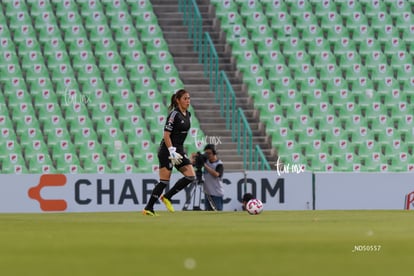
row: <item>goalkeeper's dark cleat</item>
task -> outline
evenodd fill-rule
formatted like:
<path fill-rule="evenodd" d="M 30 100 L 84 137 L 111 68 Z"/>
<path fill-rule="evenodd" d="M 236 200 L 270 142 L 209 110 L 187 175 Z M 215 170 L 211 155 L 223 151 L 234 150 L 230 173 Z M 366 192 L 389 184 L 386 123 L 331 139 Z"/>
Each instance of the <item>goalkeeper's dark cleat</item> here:
<path fill-rule="evenodd" d="M 161 200 L 165 205 L 168 210 L 168 211 L 173 212 L 175 211 L 173 206 L 172 205 L 170 200 L 164 197 L 164 196 L 163 194 L 160 198 Z"/>
<path fill-rule="evenodd" d="M 148 210 L 144 209 L 142 212 L 143 215 L 146 216 L 158 216 L 158 214 L 157 214 L 152 210 Z"/>

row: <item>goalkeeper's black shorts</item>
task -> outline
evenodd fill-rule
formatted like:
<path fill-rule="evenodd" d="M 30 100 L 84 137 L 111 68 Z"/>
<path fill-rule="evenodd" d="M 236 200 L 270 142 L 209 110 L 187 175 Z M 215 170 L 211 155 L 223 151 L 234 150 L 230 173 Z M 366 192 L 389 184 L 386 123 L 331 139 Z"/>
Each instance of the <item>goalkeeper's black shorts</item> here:
<path fill-rule="evenodd" d="M 159 149 L 158 153 L 159 167 L 160 169 L 165 167 L 170 170 L 172 170 L 173 166 L 170 159 L 169 160 L 170 155 L 168 150 L 164 143 L 163 142 Z M 191 164 L 191 162 L 187 155 L 184 151 L 183 146 L 177 146 L 176 148 L 176 152 L 183 156 L 182 163 L 174 167 L 178 170 L 182 167 Z"/>

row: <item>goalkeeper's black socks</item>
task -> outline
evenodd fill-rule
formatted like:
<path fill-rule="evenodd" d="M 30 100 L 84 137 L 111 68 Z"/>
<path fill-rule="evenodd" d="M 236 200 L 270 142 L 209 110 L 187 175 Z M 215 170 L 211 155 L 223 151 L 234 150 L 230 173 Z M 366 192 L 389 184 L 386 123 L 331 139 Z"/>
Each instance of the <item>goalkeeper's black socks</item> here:
<path fill-rule="evenodd" d="M 187 186 L 195 180 L 195 177 L 193 176 L 185 176 L 177 181 L 175 184 L 175 185 L 163 196 L 169 200 L 176 194 Z"/>
<path fill-rule="evenodd" d="M 153 211 L 153 207 L 155 203 L 159 198 L 161 195 L 163 191 L 169 183 L 169 181 L 167 180 L 161 180 L 155 187 L 153 190 L 149 200 L 145 208 L 144 209 L 146 210 Z"/>

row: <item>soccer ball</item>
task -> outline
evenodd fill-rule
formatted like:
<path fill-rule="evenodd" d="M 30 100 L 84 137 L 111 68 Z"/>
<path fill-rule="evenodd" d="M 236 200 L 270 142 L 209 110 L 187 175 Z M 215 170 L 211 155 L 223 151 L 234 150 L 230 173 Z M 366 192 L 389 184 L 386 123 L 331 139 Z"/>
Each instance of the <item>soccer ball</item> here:
<path fill-rule="evenodd" d="M 246 209 L 248 213 L 252 215 L 256 215 L 260 214 L 263 210 L 263 204 L 260 200 L 256 199 L 251 199 L 246 205 Z"/>

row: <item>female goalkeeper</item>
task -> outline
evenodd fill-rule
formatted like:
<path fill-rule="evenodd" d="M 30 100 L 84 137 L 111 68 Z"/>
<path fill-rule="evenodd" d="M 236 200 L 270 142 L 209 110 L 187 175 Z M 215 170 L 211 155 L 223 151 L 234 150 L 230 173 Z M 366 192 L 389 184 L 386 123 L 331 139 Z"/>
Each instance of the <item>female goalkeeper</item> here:
<path fill-rule="evenodd" d="M 156 216 L 154 209 L 155 202 L 159 199 L 164 203 L 166 207 L 171 213 L 175 211 L 170 201 L 173 196 L 195 180 L 195 173 L 191 162 L 184 151 L 183 145 L 190 127 L 190 118 L 191 114 L 188 110 L 190 103 L 190 95 L 186 90 L 182 89 L 176 92 L 171 98 L 171 103 L 169 107 L 169 112 L 164 129 L 163 139 L 160 144 L 160 148 L 158 152 L 159 166 L 159 175 L 160 181 L 153 190 L 150 198 L 142 213 L 148 216 Z M 173 167 L 180 171 L 184 176 L 176 182 L 174 186 L 166 193 L 162 195 L 163 191 L 169 184 Z"/>

